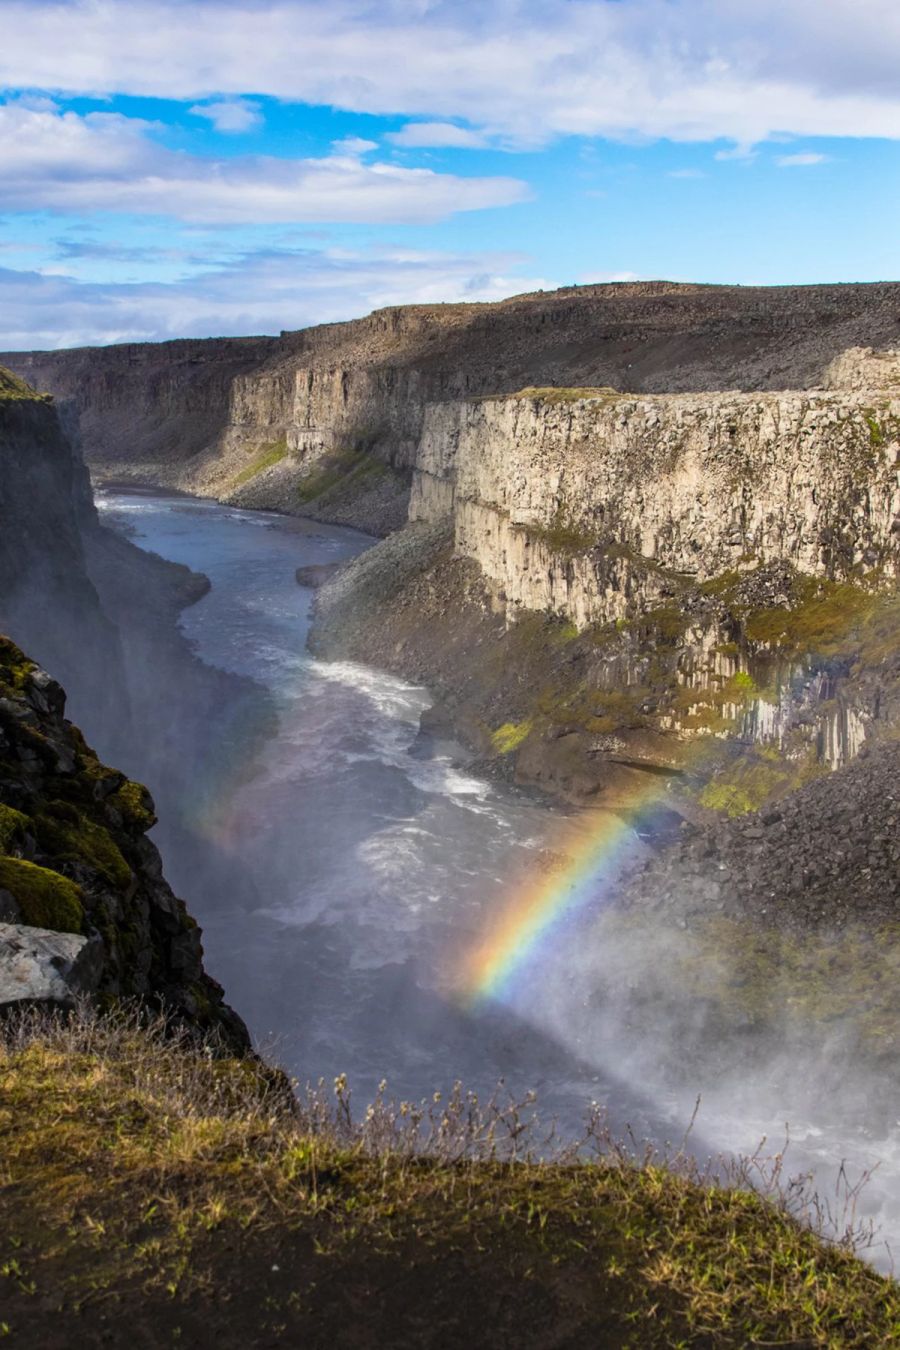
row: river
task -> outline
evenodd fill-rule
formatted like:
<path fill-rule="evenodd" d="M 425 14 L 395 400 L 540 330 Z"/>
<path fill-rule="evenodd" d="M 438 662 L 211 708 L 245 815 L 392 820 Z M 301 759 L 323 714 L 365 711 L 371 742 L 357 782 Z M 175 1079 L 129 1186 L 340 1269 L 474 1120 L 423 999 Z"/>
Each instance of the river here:
<path fill-rule="evenodd" d="M 428 691 L 363 665 L 319 662 L 305 650 L 313 593 L 295 582 L 297 566 L 350 559 L 375 541 L 354 531 L 182 497 L 129 492 L 97 494 L 104 521 L 128 533 L 135 544 L 206 574 L 212 590 L 181 616 L 182 629 L 205 662 L 259 680 L 275 699 L 279 729 L 245 774 L 226 770 L 189 825 L 257 879 L 258 906 L 238 914 L 227 897 L 207 894 L 194 878 L 186 899 L 203 926 L 207 963 L 261 1045 L 273 1045 L 276 1056 L 304 1081 L 346 1073 L 360 1098 L 369 1096 L 383 1078 L 399 1096 L 419 1098 L 460 1080 L 483 1093 L 501 1078 L 517 1093 L 534 1088 L 544 1102 L 574 1118 L 593 1100 L 629 1103 L 629 1119 L 649 1128 L 643 1104 L 607 1073 L 536 1025 L 497 1005 L 469 1008 L 456 995 L 454 970 L 480 932 L 485 913 L 507 893 L 514 878 L 529 876 L 543 850 L 559 840 L 560 815 L 541 803 L 465 772 L 451 745 L 424 753 L 417 740 L 420 713 L 431 703 Z M 179 886 L 179 859 L 165 857 L 167 875 Z"/>
<path fill-rule="evenodd" d="M 183 613 L 180 624 L 202 660 L 265 685 L 277 709 L 277 728 L 258 754 L 255 728 L 247 726 L 247 755 L 237 743 L 204 766 L 190 831 L 253 883 L 252 891 L 205 879 L 164 848 L 165 872 L 203 926 L 207 966 L 262 1044 L 302 1082 L 347 1075 L 358 1101 L 368 1101 L 383 1078 L 396 1097 L 422 1099 L 458 1080 L 483 1094 L 502 1079 L 513 1096 L 535 1090 L 540 1106 L 573 1135 L 592 1100 L 606 1105 L 615 1125 L 655 1139 L 680 1138 L 696 1091 L 706 1094 L 697 1135 L 703 1147 L 752 1150 L 763 1133 L 776 1138 L 785 1118 L 764 1082 L 736 1110 L 720 1083 L 686 1083 L 681 1090 L 635 1077 L 633 1047 L 594 1035 L 588 986 L 578 981 L 580 932 L 545 953 L 512 998 L 472 1001 L 460 997 L 459 972 L 493 908 L 532 877 L 569 828 L 576 840 L 580 819 L 466 771 L 454 745 L 424 748 L 416 733 L 429 691 L 363 665 L 317 661 L 305 650 L 313 593 L 295 580 L 297 566 L 348 560 L 375 542 L 354 531 L 188 498 L 141 491 L 98 493 L 102 518 L 141 546 L 207 575 L 210 593 Z M 879 1180 L 868 1187 L 868 1202 L 896 1243 L 900 1234 L 900 1150 L 895 1129 L 887 1140 L 809 1120 L 794 1131 L 794 1163 L 826 1177 L 847 1157 L 855 1173 L 880 1162 Z"/>

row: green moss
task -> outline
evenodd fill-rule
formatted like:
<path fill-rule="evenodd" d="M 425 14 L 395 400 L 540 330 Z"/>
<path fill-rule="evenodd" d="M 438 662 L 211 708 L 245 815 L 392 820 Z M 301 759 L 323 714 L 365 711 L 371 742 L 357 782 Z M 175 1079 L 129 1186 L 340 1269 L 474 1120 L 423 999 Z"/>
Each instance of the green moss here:
<path fill-rule="evenodd" d="M 131 870 L 118 847 L 105 827 L 90 820 L 69 803 L 51 802 L 44 812 L 35 817 L 34 826 L 40 848 L 58 861 L 75 861 L 85 863 L 99 873 L 111 884 L 121 890 L 127 889 L 131 881 Z"/>
<path fill-rule="evenodd" d="M 741 691 L 747 695 L 756 695 L 758 692 L 758 688 L 753 678 L 748 672 L 742 671 L 738 671 L 732 678 L 731 682 L 736 689 Z"/>
<path fill-rule="evenodd" d="M 652 693 L 648 686 L 631 686 L 625 689 L 599 689 L 583 683 L 574 688 L 548 686 L 540 691 L 535 704 L 537 711 L 553 725 L 571 727 L 595 734 L 604 734 L 647 726 L 648 717 L 640 712 L 641 706 Z"/>
<path fill-rule="evenodd" d="M 127 825 L 142 833 L 152 828 L 157 819 L 152 808 L 152 800 L 148 791 L 143 785 L 131 780 L 126 780 L 118 790 L 107 798 L 107 804 L 118 811 Z"/>
<path fill-rule="evenodd" d="M 879 597 L 872 591 L 849 582 L 839 583 L 817 578 L 797 578 L 797 603 L 791 607 L 779 606 L 764 610 L 747 613 L 744 619 L 744 631 L 748 641 L 764 644 L 782 654 L 796 656 L 811 652 L 821 656 L 836 655 L 858 632 L 877 606 Z"/>
<path fill-rule="evenodd" d="M 491 735 L 491 739 L 494 749 L 503 755 L 509 754 L 520 746 L 531 732 L 533 725 L 532 719 L 527 719 L 518 723 L 506 723 L 496 729 Z"/>
<path fill-rule="evenodd" d="M 612 387 L 561 387 L 545 386 L 543 387 L 525 387 L 510 397 L 520 400 L 537 400 L 552 404 L 567 403 L 585 400 L 596 400 L 611 401 L 624 396 Z"/>
<path fill-rule="evenodd" d="M 663 606 L 643 612 L 638 622 L 641 629 L 653 633 L 661 640 L 667 643 L 676 643 L 682 640 L 691 620 L 678 606 Z"/>
<path fill-rule="evenodd" d="M 808 749 L 804 754 L 788 758 L 773 747 L 755 747 L 727 766 L 706 785 L 698 797 L 702 805 L 732 817 L 758 810 L 765 804 L 796 790 L 828 772 L 828 767 L 819 761 L 814 751 Z"/>
<path fill-rule="evenodd" d="M 885 434 L 880 422 L 874 412 L 866 412 L 865 419 L 869 432 L 870 442 L 873 448 L 880 448 L 885 442 Z"/>
<path fill-rule="evenodd" d="M 302 477 L 297 487 L 297 495 L 302 503 L 307 504 L 317 500 L 337 489 L 357 483 L 361 479 L 380 476 L 388 472 L 386 465 L 372 454 L 350 448 L 344 448 L 330 453 L 322 458 L 310 473 Z"/>
<path fill-rule="evenodd" d="M 286 436 L 281 438 L 260 447 L 253 461 L 232 480 L 231 487 L 236 488 L 251 480 L 262 472 L 272 467 L 287 456 L 287 447 Z"/>
<path fill-rule="evenodd" d="M 14 693 L 20 693 L 26 685 L 30 675 L 37 668 L 34 662 L 30 661 L 12 641 L 0 635 L 0 688 L 4 687 Z"/>
<path fill-rule="evenodd" d="M 81 888 L 58 873 L 22 860 L 0 856 L 0 888 L 10 891 L 19 906 L 26 925 L 57 931 L 79 933 L 83 931 L 84 912 Z"/>
<path fill-rule="evenodd" d="M 12 845 L 23 837 L 30 824 L 29 817 L 15 809 L 0 803 L 0 852 L 9 852 Z"/>
<path fill-rule="evenodd" d="M 745 790 L 733 784 L 726 783 L 710 782 L 701 793 L 699 799 L 703 806 L 722 813 L 732 818 L 748 813 L 755 809 L 753 800 Z"/>

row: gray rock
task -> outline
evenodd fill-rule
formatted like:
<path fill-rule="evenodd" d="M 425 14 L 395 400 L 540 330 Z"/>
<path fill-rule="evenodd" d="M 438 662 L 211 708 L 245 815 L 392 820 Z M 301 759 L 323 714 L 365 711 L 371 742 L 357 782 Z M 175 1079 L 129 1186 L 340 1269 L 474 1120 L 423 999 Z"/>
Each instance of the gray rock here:
<path fill-rule="evenodd" d="M 77 996 L 93 992 L 98 984 L 102 962 L 102 945 L 99 940 L 12 923 L 0 923 L 0 1006 L 26 1002 L 51 1002 L 71 1007 Z"/>
<path fill-rule="evenodd" d="M 326 583 L 344 565 L 341 561 L 332 563 L 314 564 L 298 567 L 296 571 L 296 579 L 299 585 L 306 588 L 317 589 Z"/>

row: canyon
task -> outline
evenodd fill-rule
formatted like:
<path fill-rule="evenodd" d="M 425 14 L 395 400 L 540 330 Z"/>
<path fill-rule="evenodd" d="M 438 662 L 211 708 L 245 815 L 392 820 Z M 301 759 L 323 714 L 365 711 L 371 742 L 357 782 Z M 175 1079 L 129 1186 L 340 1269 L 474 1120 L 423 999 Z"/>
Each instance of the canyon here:
<path fill-rule="evenodd" d="M 658 285 L 587 288 L 498 304 L 391 311 L 302 334 L 9 356 L 1 388 L 0 627 L 17 641 L 2 648 L 0 966 L 41 1002 L 142 996 L 245 1054 L 246 1031 L 204 968 L 197 927 L 168 885 L 146 834 L 155 812 L 137 777 L 161 800 L 160 848 L 179 890 L 215 918 L 215 968 L 230 998 L 250 971 L 238 1008 L 258 1028 L 264 1006 L 297 1023 L 300 1072 L 332 1072 L 337 1046 L 358 1082 L 391 1067 L 418 1089 L 422 1074 L 538 1073 L 551 1104 L 590 1091 L 637 1112 L 627 1084 L 665 1102 L 705 1087 L 709 1127 L 728 1143 L 780 1111 L 810 1125 L 800 1157 L 814 1168 L 849 1149 L 866 1166 L 873 1136 L 886 1162 L 873 1207 L 895 1231 L 895 1130 L 896 774 L 900 692 L 900 354 L 895 350 L 898 286 L 763 291 Z M 461 1006 L 439 981 L 434 948 L 475 938 L 476 916 L 511 878 L 568 876 L 579 821 L 633 822 L 620 870 L 598 881 L 600 903 L 564 933 L 555 959 L 484 1011 Z M 311 664 L 295 650 L 305 634 L 290 594 L 315 587 Z M 67 721 L 56 675 L 68 686 L 75 720 L 100 732 L 97 757 Z M 234 561 L 215 552 L 225 527 L 244 530 Z M 301 517 L 364 529 L 380 539 L 316 529 Z M 588 811 L 548 813 L 545 794 Z M 207 606 L 231 586 L 231 610 Z M 225 781 L 229 810 L 211 810 Z"/>
<path fill-rule="evenodd" d="M 897 460 L 900 453 L 900 357 L 895 350 L 900 292 L 896 285 L 758 288 L 622 283 L 523 296 L 495 304 L 405 307 L 273 338 L 179 342 L 53 353 L 10 353 L 1 360 L 58 398 L 96 479 L 156 484 L 357 527 L 389 538 L 320 590 L 316 650 L 379 663 L 436 687 L 453 728 L 494 771 L 578 801 L 611 794 L 633 773 L 676 767 L 679 743 L 708 734 L 720 740 L 719 787 L 705 801 L 754 806 L 854 757 L 865 740 L 889 733 L 897 708 L 894 652 L 883 639 L 900 538 Z M 454 634 L 478 631 L 478 669 Z M 723 753 L 732 745 L 750 746 L 750 770 Z M 846 634 L 834 633 L 836 611 L 848 618 Z"/>

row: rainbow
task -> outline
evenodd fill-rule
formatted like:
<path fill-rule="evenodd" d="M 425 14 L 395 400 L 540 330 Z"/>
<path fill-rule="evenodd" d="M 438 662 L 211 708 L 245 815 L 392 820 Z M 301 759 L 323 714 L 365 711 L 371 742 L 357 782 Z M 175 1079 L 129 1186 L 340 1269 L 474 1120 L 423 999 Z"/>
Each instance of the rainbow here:
<path fill-rule="evenodd" d="M 637 851 L 638 833 L 649 834 L 664 816 L 668 785 L 664 777 L 653 776 L 652 781 L 639 784 L 608 810 L 586 813 L 579 823 L 586 833 L 576 846 L 567 850 L 565 866 L 532 879 L 516 891 L 489 917 L 486 931 L 473 947 L 464 952 L 458 966 L 456 983 L 463 1003 L 472 1007 L 488 1000 L 504 1000 L 523 971 L 571 921 L 604 901 L 621 866 Z"/>

